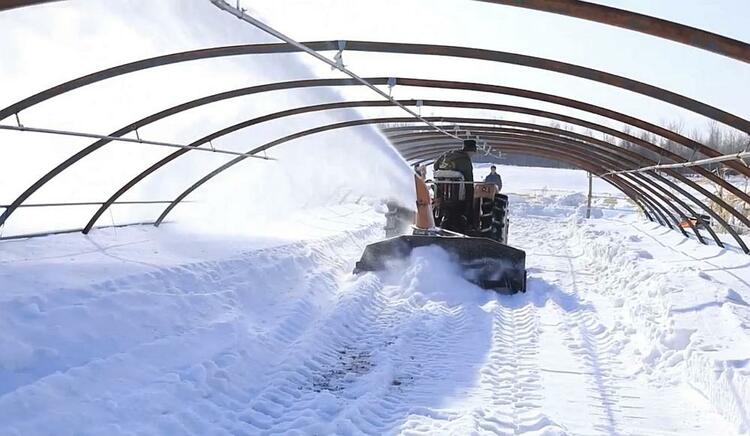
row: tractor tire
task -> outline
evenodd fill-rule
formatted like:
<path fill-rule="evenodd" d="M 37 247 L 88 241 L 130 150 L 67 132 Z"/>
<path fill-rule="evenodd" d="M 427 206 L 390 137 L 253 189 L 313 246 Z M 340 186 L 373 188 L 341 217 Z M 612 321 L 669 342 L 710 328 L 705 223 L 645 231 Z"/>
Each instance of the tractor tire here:
<path fill-rule="evenodd" d="M 493 204 L 492 213 L 492 229 L 491 238 L 503 244 L 507 244 L 509 220 L 507 216 L 508 198 L 502 194 L 496 194 Z"/>

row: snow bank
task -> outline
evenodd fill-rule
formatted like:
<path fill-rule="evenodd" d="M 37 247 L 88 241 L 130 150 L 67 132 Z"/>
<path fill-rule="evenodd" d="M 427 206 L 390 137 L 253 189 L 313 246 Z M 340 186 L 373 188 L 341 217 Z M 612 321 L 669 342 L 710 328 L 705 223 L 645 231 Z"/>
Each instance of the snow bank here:
<path fill-rule="evenodd" d="M 176 434 L 189 433 L 202 434 L 227 424 L 231 433 L 242 420 L 225 414 L 230 395 L 249 395 L 263 385 L 255 382 L 273 367 L 285 348 L 342 297 L 341 281 L 350 276 L 353 262 L 366 242 L 382 237 L 382 219 L 368 207 L 349 205 L 333 210 L 318 210 L 316 219 L 307 222 L 319 230 L 311 238 L 294 242 L 264 241 L 243 247 L 242 241 L 216 241 L 212 253 L 205 239 L 199 248 L 178 240 L 170 247 L 165 239 L 130 246 L 129 255 L 140 259 L 134 267 L 122 251 L 122 245 L 150 236 L 141 232 L 119 234 L 120 251 L 94 235 L 103 249 L 90 253 L 62 255 L 62 259 L 46 259 L 43 276 L 34 283 L 20 280 L 4 281 L 0 299 L 0 420 L 3 434 L 53 434 L 64 428 L 69 433 L 104 434 Z M 101 265 L 99 279 L 66 277 L 66 261 Z M 6 256 L 0 265 L 0 276 L 12 278 L 32 259 Z M 162 249 L 161 264 L 149 264 L 147 253 L 154 249 Z M 48 253 L 56 249 L 56 240 L 67 236 L 44 238 Z M 126 273 L 120 276 L 101 273 L 117 266 L 124 266 Z M 192 256 L 216 259 L 186 262 Z M 244 379 L 246 392 L 237 385 Z"/>
<path fill-rule="evenodd" d="M 598 285 L 593 292 L 609 303 L 614 324 L 624 333 L 624 342 L 629 344 L 623 352 L 632 354 L 635 372 L 643 371 L 657 384 L 673 384 L 685 380 L 710 401 L 715 408 L 742 433 L 750 433 L 750 304 L 750 274 L 747 267 L 747 258 L 740 253 L 706 246 L 681 238 L 674 232 L 633 219 L 591 223 L 572 218 L 567 231 L 582 254 L 580 262 L 590 264 L 599 276 Z"/>

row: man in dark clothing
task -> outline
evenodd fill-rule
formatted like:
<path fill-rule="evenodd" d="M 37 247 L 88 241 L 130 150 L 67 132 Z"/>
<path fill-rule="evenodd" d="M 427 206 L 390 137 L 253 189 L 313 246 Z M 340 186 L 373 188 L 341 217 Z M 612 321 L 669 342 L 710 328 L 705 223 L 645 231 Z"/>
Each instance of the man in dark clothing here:
<path fill-rule="evenodd" d="M 434 163 L 435 177 L 440 170 L 460 172 L 463 177 L 464 185 L 464 199 L 462 205 L 443 203 L 439 225 L 447 229 L 465 233 L 467 225 L 472 222 L 474 189 L 473 182 L 473 167 L 470 154 L 476 151 L 476 140 L 464 140 L 463 146 L 461 150 L 451 150 L 442 154 Z M 451 185 L 443 185 L 442 192 L 446 192 Z"/>
<path fill-rule="evenodd" d="M 466 145 L 462 150 L 452 150 L 444 153 L 435 161 L 434 168 L 436 170 L 448 170 L 457 171 L 463 174 L 464 180 L 468 182 L 473 182 L 473 166 L 471 160 L 470 152 L 476 150 L 467 150 Z"/>
<path fill-rule="evenodd" d="M 490 174 L 487 175 L 484 180 L 485 183 L 493 183 L 497 186 L 498 190 L 498 192 L 501 191 L 502 187 L 502 181 L 501 176 L 497 173 L 496 172 L 496 167 L 497 166 L 493 165 L 490 168 Z"/>

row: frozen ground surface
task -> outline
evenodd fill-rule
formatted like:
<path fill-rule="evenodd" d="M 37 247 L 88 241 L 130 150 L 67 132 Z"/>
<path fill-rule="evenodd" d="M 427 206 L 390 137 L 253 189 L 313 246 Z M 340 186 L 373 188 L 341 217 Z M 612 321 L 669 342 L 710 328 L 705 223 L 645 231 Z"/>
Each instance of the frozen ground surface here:
<path fill-rule="evenodd" d="M 364 245 L 382 237 L 383 219 L 368 205 L 345 205 L 308 211 L 279 225 L 296 230 L 287 238 L 195 236 L 172 226 L 98 231 L 87 237 L 75 234 L 2 242 L 0 256 L 0 435 L 60 434 L 418 434 L 747 434 L 750 397 L 750 258 L 735 251 L 703 246 L 626 212 L 607 210 L 598 219 L 582 220 L 575 211 L 581 195 L 541 193 L 513 196 L 511 243 L 526 250 L 530 278 L 528 293 L 506 296 L 484 291 L 464 281 L 445 253 L 427 246 L 390 272 L 352 276 L 350 272 Z"/>

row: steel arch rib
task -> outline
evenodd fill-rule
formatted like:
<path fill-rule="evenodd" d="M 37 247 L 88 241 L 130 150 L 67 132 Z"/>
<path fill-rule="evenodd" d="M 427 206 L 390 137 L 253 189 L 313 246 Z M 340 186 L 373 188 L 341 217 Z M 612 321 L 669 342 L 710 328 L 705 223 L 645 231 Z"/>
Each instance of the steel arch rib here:
<path fill-rule="evenodd" d="M 551 159 L 564 160 L 565 155 L 569 157 L 574 156 L 578 161 L 597 162 L 602 162 L 597 158 L 593 158 L 586 153 L 575 152 L 568 150 L 561 150 L 555 149 L 553 154 L 549 146 L 544 146 L 534 145 L 526 143 L 518 147 L 504 143 L 501 145 L 495 142 L 491 141 L 498 149 L 510 149 L 519 153 L 535 154 L 539 154 L 539 150 L 544 150 L 548 153 L 541 155 Z M 679 227 L 679 223 L 674 216 L 659 202 L 638 188 L 623 179 L 619 179 L 619 182 L 630 187 L 642 201 L 649 205 L 656 217 L 661 217 L 659 223 L 673 229 L 670 220 L 675 223 L 685 236 L 688 235 Z M 432 150 L 423 151 L 424 156 L 435 156 L 436 151 Z M 451 149 L 451 146 L 446 146 L 437 151 L 437 153 Z M 679 212 L 679 209 L 674 208 L 672 204 L 673 209 Z M 602 174 L 595 171 L 594 174 Z M 537 153 L 533 153 L 536 149 Z"/>
<path fill-rule="evenodd" d="M 720 153 L 707 147 L 702 144 L 658 126 L 618 112 L 586 103 L 558 96 L 521 89 L 487 84 L 434 80 L 403 78 L 396 78 L 397 82 L 407 86 L 456 89 L 461 89 L 509 95 L 538 100 L 566 106 L 614 119 L 661 136 L 691 149 L 697 150 L 708 156 L 718 156 Z M 303 88 L 319 86 L 344 86 L 359 85 L 356 81 L 349 79 L 309 79 L 260 85 L 232 90 L 196 99 L 161 111 L 129 124 L 113 132 L 108 136 L 122 136 L 139 128 L 175 114 L 207 104 L 240 96 L 285 89 Z M 110 142 L 109 140 L 99 140 L 79 151 L 48 172 L 20 194 L 0 216 L 0 224 L 4 223 L 17 208 L 35 192 L 63 171 L 88 155 Z M 690 169 L 721 185 L 726 189 L 750 204 L 750 196 L 703 168 L 695 167 Z M 733 162 L 724 163 L 750 178 L 750 169 Z M 661 148 L 657 153 L 677 162 L 686 161 L 679 156 Z M 388 78 L 377 77 L 366 79 L 374 84 L 388 84 Z M 643 146 L 640 139 L 634 137 L 634 143 Z"/>
<path fill-rule="evenodd" d="M 413 118 L 377 118 L 366 120 L 356 120 L 319 127 L 296 133 L 276 140 L 268 143 L 249 151 L 248 153 L 257 153 L 268 149 L 280 144 L 309 135 L 321 132 L 360 125 L 373 124 L 391 122 L 413 122 Z M 245 159 L 245 157 L 240 156 L 222 165 L 199 180 L 176 198 L 165 210 L 156 222 L 156 226 L 169 214 L 174 207 L 188 195 L 204 183 L 220 173 Z M 496 120 L 462 118 L 428 117 L 431 121 L 445 121 L 465 123 L 474 121 L 479 123 L 492 124 L 496 124 L 500 122 Z M 700 206 L 713 216 L 720 222 L 739 244 L 743 251 L 749 252 L 744 242 L 727 223 L 708 208 Z M 707 194 L 714 195 L 704 189 Z M 696 185 L 696 188 L 700 188 L 700 186 Z M 726 207 L 732 209 L 730 205 Z"/>
<path fill-rule="evenodd" d="M 662 212 L 662 208 L 649 197 L 638 190 L 625 180 L 621 178 L 610 178 L 606 176 L 602 179 L 611 184 L 619 190 L 623 192 L 635 202 L 644 212 L 649 219 L 653 221 L 653 219 L 647 211 L 649 208 L 654 216 L 661 225 L 670 226 L 669 221 L 664 214 L 669 212 Z M 592 160 L 587 158 L 583 159 L 579 156 L 574 157 L 568 154 L 561 154 L 547 149 L 539 150 L 530 148 L 526 146 L 521 146 L 515 148 L 511 145 L 503 143 L 503 147 L 519 153 L 524 153 L 546 157 L 555 160 L 563 161 L 596 174 L 602 174 L 606 171 L 597 160 Z M 423 155 L 426 156 L 428 161 L 433 157 L 438 156 L 442 151 L 450 149 L 452 146 L 447 146 L 441 149 L 426 150 Z M 647 207 L 639 203 L 643 202 Z"/>
<path fill-rule="evenodd" d="M 0 0 L 0 12 L 7 10 L 21 7 L 32 6 L 38 4 L 54 2 L 60 0 Z"/>
<path fill-rule="evenodd" d="M 614 146 L 601 145 L 597 143 L 589 143 L 556 135 L 527 130 L 509 129 L 494 129 L 490 132 L 481 133 L 481 138 L 501 139 L 506 140 L 521 138 L 531 144 L 551 145 L 553 144 L 568 147 L 564 149 L 574 148 L 584 154 L 595 153 L 599 160 L 614 168 L 626 169 L 637 163 L 617 151 L 613 150 Z M 687 210 L 689 214 L 695 215 L 694 211 L 685 203 L 665 188 L 657 184 L 652 185 L 647 178 L 641 178 L 636 175 L 632 175 L 633 182 L 654 195 L 676 212 L 683 220 L 689 217 L 671 202 L 673 200 Z M 415 150 L 429 149 L 429 145 L 425 146 L 417 146 L 413 148 L 398 148 L 403 144 L 407 145 L 432 141 L 423 137 L 415 137 L 391 141 L 403 154 Z M 706 243 L 698 230 L 690 222 L 690 226 L 700 243 Z M 679 226 L 679 221 L 675 221 L 677 228 L 687 237 L 687 233 Z M 716 236 L 714 239 L 719 246 L 724 246 Z M 434 135 L 431 140 L 440 140 Z M 671 200 L 667 199 L 664 195 L 668 196 Z"/>
<path fill-rule="evenodd" d="M 639 158 L 651 163 L 654 162 L 629 150 L 614 146 L 613 144 L 573 132 L 541 125 L 511 121 L 507 121 L 502 124 L 523 128 L 548 131 L 560 135 L 569 136 L 578 140 L 586 142 L 593 142 L 605 147 L 610 148 L 620 154 L 628 156 L 632 159 Z M 729 224 L 713 211 L 713 210 L 687 191 L 668 179 L 660 175 L 656 172 L 648 172 L 655 178 L 687 198 L 719 222 L 738 243 L 741 248 L 747 253 L 748 251 L 744 242 Z M 668 174 L 676 178 L 690 187 L 700 192 L 719 205 L 724 209 L 731 213 L 732 207 L 709 191 L 685 177 L 677 171 L 673 170 L 665 170 Z M 709 226 L 708 230 L 719 246 L 724 246 L 713 230 Z M 386 129 L 386 134 L 390 130 L 395 131 L 408 130 L 414 126 L 400 128 Z M 494 130 L 494 127 L 487 127 L 481 126 L 475 131 L 488 130 Z M 735 210 L 735 213 L 746 219 L 745 217 Z M 470 125 L 465 127 L 472 128 Z"/>
<path fill-rule="evenodd" d="M 345 44 L 345 49 L 350 51 L 441 56 L 491 61 L 541 69 L 591 80 L 628 90 L 676 105 L 729 125 L 750 134 L 750 121 L 709 105 L 690 98 L 646 83 L 594 69 L 558 61 L 514 53 L 475 48 L 439 45 L 362 41 L 337 41 L 304 42 L 306 46 L 317 51 L 338 51 L 340 42 Z M 155 67 L 188 61 L 240 55 L 282 53 L 297 53 L 300 49 L 285 43 L 273 43 L 271 44 L 253 44 L 218 47 L 181 52 L 146 59 L 124 64 L 89 74 L 52 87 L 10 105 L 0 111 L 0 120 L 61 94 L 96 82 L 129 73 Z"/>
<path fill-rule="evenodd" d="M 557 151 L 553 152 L 547 148 L 537 149 L 529 145 L 514 147 L 512 145 L 495 143 L 493 148 L 509 150 L 519 153 L 523 153 L 545 157 L 551 159 L 572 163 L 576 166 L 591 171 L 590 167 L 601 168 L 594 166 L 595 159 L 591 159 L 587 156 L 583 157 L 562 152 Z M 623 179 L 617 179 L 617 184 L 612 180 L 605 178 L 603 179 L 628 195 L 626 190 L 631 190 L 634 194 L 634 196 L 647 205 L 659 224 L 672 228 L 667 215 L 674 221 L 674 217 L 664 207 L 649 196 Z M 423 156 L 428 157 L 428 161 L 439 155 L 441 151 L 449 150 L 451 147 L 445 147 L 438 151 L 433 150 L 424 152 Z M 592 171 L 593 174 L 602 174 L 598 171 Z M 646 213 L 647 217 L 651 219 L 650 215 Z M 645 212 L 645 208 L 640 206 Z"/>
<path fill-rule="evenodd" d="M 487 3 L 519 7 L 563 15 L 610 25 L 658 37 L 705 50 L 744 62 L 750 63 L 750 44 L 711 32 L 666 20 L 617 8 L 576 0 L 478 0 Z"/>
<path fill-rule="evenodd" d="M 519 7 L 553 13 L 601 23 L 647 34 L 705 50 L 748 63 L 750 59 L 750 47 L 747 43 L 701 29 L 662 19 L 617 8 L 576 0 L 478 0 L 488 3 Z M 60 0 L 0 0 L 0 11 L 20 7 L 51 2 Z"/>
<path fill-rule="evenodd" d="M 677 171 L 672 169 L 668 169 L 664 171 L 709 198 L 744 224 L 750 226 L 750 220 L 722 199 L 698 184 L 685 177 Z M 619 137 L 628 141 L 634 140 L 645 145 L 650 144 L 647 142 L 611 129 L 592 123 L 579 124 L 577 119 L 570 117 L 564 117 L 566 122 L 585 126 L 595 130 Z M 546 126 L 531 125 L 527 123 L 506 121 L 505 124 L 525 127 L 536 126 L 532 128 L 550 131 L 557 130 Z M 571 132 L 563 131 L 568 135 L 572 134 L 576 136 L 580 139 L 589 138 L 585 136 Z M 642 160 L 655 164 L 651 160 L 639 155 Z M 541 114 L 545 111 L 540 111 L 536 114 L 547 117 Z M 730 225 L 726 230 L 732 233 Z M 673 185 L 673 189 L 680 189 Z M 390 129 L 384 129 L 386 132 Z M 410 129 L 408 127 L 403 129 Z"/>
<path fill-rule="evenodd" d="M 638 207 L 643 211 L 645 216 L 651 221 L 655 221 L 661 225 L 666 225 L 664 221 L 660 218 L 661 212 L 655 212 L 655 206 L 644 197 L 632 189 L 632 187 L 621 179 L 609 178 L 609 176 L 605 176 L 601 179 L 611 185 L 633 200 Z M 606 171 L 587 160 L 574 159 L 566 156 L 555 155 L 548 151 L 544 153 L 535 150 L 523 151 L 519 150 L 515 153 L 527 153 L 533 155 L 545 157 L 554 160 L 556 159 L 560 161 L 565 162 L 577 168 L 581 168 L 594 174 L 602 174 Z M 415 160 L 420 163 L 432 162 L 441 152 L 432 152 L 426 157 Z"/>
<path fill-rule="evenodd" d="M 659 150 L 656 146 L 647 142 L 607 127 L 575 118 L 550 112 L 512 106 L 487 103 L 463 102 L 447 102 L 436 100 L 421 100 L 426 105 L 471 108 L 512 111 L 555 119 L 594 129 L 632 141 L 650 146 L 652 150 Z M 264 116 L 228 127 L 198 140 L 192 144 L 199 144 L 217 138 L 223 135 L 257 123 L 259 119 L 264 121 L 294 114 L 337 108 L 365 106 L 388 106 L 386 101 L 369 101 L 367 102 L 346 102 L 326 104 L 294 109 Z M 141 180 L 165 164 L 188 150 L 179 150 L 152 165 L 121 188 L 102 205 L 91 218 L 84 229 L 84 233 L 88 232 L 105 210 L 125 192 Z M 750 220 L 710 192 L 701 187 L 688 179 L 682 178 L 684 182 L 711 198 L 746 225 L 750 226 Z M 403 100 L 402 104 L 411 105 L 416 104 L 416 100 Z M 289 135 L 286 140 L 296 139 L 294 135 Z M 674 170 L 672 174 L 679 174 Z M 314 128 L 311 134 L 316 133 Z M 240 156 L 239 160 L 245 159 Z"/>
<path fill-rule="evenodd" d="M 421 100 L 425 106 L 435 106 L 501 110 L 548 118 L 575 124 L 621 138 L 641 146 L 654 152 L 678 157 L 644 140 L 618 131 L 605 126 L 580 119 L 551 112 L 515 106 L 485 103 L 469 102 L 455 102 L 439 100 Z M 298 108 L 256 118 L 250 123 L 240 123 L 193 142 L 190 146 L 196 146 L 210 141 L 228 133 L 266 121 L 292 115 L 321 110 L 369 106 L 374 107 L 389 107 L 389 103 L 385 101 L 367 101 L 365 102 L 345 102 L 317 105 L 304 108 Z M 98 209 L 85 227 L 84 233 L 88 232 L 107 208 L 123 194 L 141 180 L 168 162 L 190 151 L 184 149 L 175 152 L 152 165 L 122 187 L 114 194 Z M 750 196 L 727 182 L 707 171 L 702 170 L 709 174 L 708 178 L 723 186 L 742 200 L 750 204 Z M 746 225 L 750 226 L 750 220 L 732 208 L 730 212 Z M 417 100 L 404 100 L 400 102 L 408 106 L 417 104 Z M 719 198 L 714 197 L 715 201 L 721 202 Z"/>
<path fill-rule="evenodd" d="M 629 165 L 639 165 L 638 161 L 634 160 L 621 150 L 613 145 L 592 139 L 592 143 L 578 137 L 574 140 L 570 139 L 563 139 L 557 134 L 552 134 L 529 130 L 524 130 L 488 127 L 484 129 L 471 130 L 475 134 L 479 134 L 483 138 L 508 138 L 507 134 L 518 135 L 523 135 L 523 137 L 538 138 L 549 142 L 581 147 L 593 147 L 597 150 L 604 150 L 610 160 L 614 156 L 621 159 L 625 162 L 614 161 L 614 164 L 610 163 L 610 167 L 618 167 L 622 169 L 633 168 Z M 672 200 L 684 208 L 692 216 L 696 216 L 695 211 L 678 197 L 665 188 L 657 184 L 652 184 L 647 177 L 641 177 L 637 174 L 632 174 L 633 178 L 641 179 L 635 182 L 658 197 L 678 213 L 684 219 L 689 217 L 671 203 Z M 399 149 L 400 144 L 412 144 L 422 142 L 430 142 L 441 141 L 438 136 L 419 133 L 414 136 L 398 135 L 389 137 L 392 143 L 403 153 L 412 149 Z M 706 243 L 698 230 L 688 221 L 690 227 L 700 242 Z M 723 246 L 722 242 L 710 227 L 709 232 L 717 245 Z M 657 174 L 650 174 L 660 180 L 662 177 Z M 673 200 L 664 199 L 663 195 L 669 196 Z M 653 191 L 653 188 L 664 193 L 662 194 Z M 680 228 L 684 235 L 686 233 Z"/>
<path fill-rule="evenodd" d="M 509 138 L 508 134 L 519 135 L 530 138 L 539 138 L 545 141 L 579 148 L 583 147 L 588 148 L 593 146 L 594 150 L 588 150 L 600 154 L 604 152 L 610 167 L 618 167 L 625 170 L 631 165 L 636 165 L 640 163 L 633 159 L 626 150 L 618 148 L 611 144 L 591 138 L 585 138 L 580 135 L 565 135 L 576 139 L 562 139 L 560 135 L 564 133 L 552 134 L 528 130 L 497 128 L 489 128 L 472 130 L 475 134 L 479 134 L 483 138 Z M 690 216 L 696 216 L 695 211 L 686 203 L 667 189 L 658 184 L 652 184 L 647 177 L 633 173 L 631 179 L 640 179 L 633 181 L 655 195 L 679 214 L 683 220 L 690 217 L 672 204 L 672 200 L 687 210 Z M 429 142 L 440 141 L 440 137 L 427 133 L 419 133 L 412 137 L 402 135 L 389 137 L 391 141 L 402 154 L 413 149 L 399 149 L 400 144 L 412 144 L 422 142 Z M 709 226 L 708 231 L 718 246 L 723 247 L 723 243 Z M 700 242 L 706 243 L 698 230 L 688 221 L 690 227 Z M 669 182 L 661 176 L 655 173 L 650 175 L 658 180 Z M 687 236 L 683 229 L 677 223 L 680 230 Z M 668 196 L 671 200 L 665 199 L 664 195 Z M 625 161 L 620 163 L 619 159 Z M 423 149 L 425 147 L 415 147 Z"/>
<path fill-rule="evenodd" d="M 253 154 L 269 149 L 275 146 L 286 142 L 313 134 L 343 128 L 371 124 L 380 124 L 392 122 L 413 122 L 413 118 L 406 118 L 395 117 L 391 118 L 383 118 L 361 119 L 327 125 L 292 134 L 265 144 L 247 152 Z M 240 162 L 246 158 L 241 156 L 227 162 L 197 181 L 175 199 L 164 211 L 156 221 L 157 226 L 169 214 L 174 207 L 188 195 L 204 183 L 223 171 Z M 728 224 L 711 211 L 712 216 L 715 216 L 738 243 L 746 253 L 750 251 L 747 247 L 744 242 Z M 436 117 L 427 117 L 428 120 L 438 122 L 442 121 L 463 123 L 472 122 L 470 118 Z M 497 124 L 498 120 L 474 119 L 476 122 L 488 124 Z"/>

